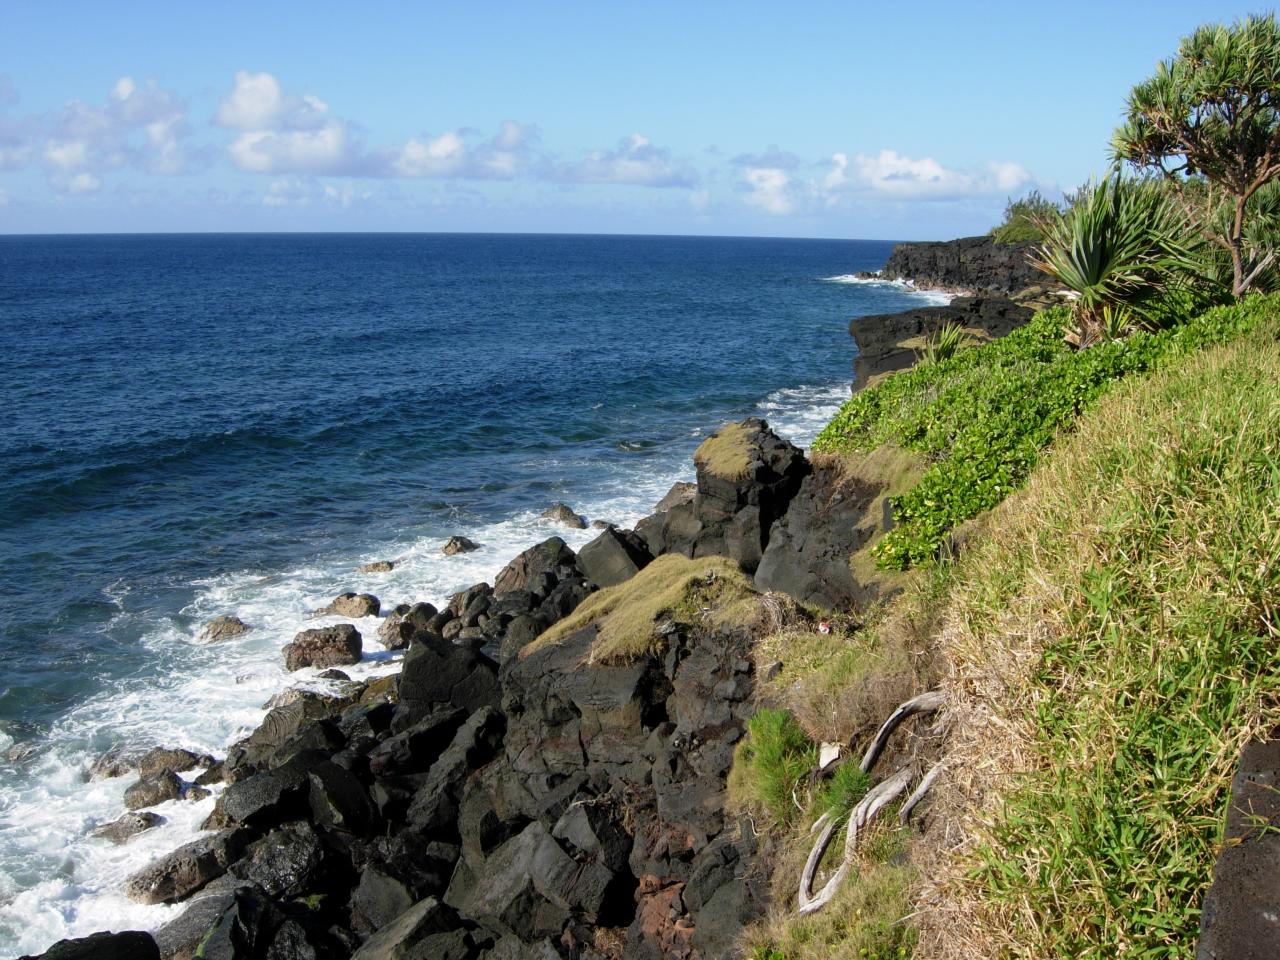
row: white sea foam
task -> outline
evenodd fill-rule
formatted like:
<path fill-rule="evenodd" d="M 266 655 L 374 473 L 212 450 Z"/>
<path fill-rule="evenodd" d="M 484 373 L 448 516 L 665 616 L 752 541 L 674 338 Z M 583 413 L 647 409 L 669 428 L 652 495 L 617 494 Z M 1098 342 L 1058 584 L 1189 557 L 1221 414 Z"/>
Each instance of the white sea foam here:
<path fill-rule="evenodd" d="M 847 274 L 821 278 L 824 282 L 885 287 L 890 287 L 923 300 L 930 305 L 948 305 L 954 297 L 954 294 L 941 290 L 918 287 L 909 281 L 885 279 L 877 276 Z"/>
<path fill-rule="evenodd" d="M 399 602 L 425 600 L 441 606 L 452 593 L 493 576 L 518 552 L 555 533 L 577 549 L 598 534 L 595 530 L 573 531 L 550 525 L 529 511 L 492 524 L 464 523 L 439 535 L 366 545 L 348 555 L 310 563 L 280 574 L 245 570 L 198 582 L 184 620 L 158 621 L 142 640 L 154 658 L 154 668 L 69 711 L 20 767 L 0 772 L 0 956 L 41 952 L 56 940 L 106 929 L 154 929 L 181 913 L 182 906 L 141 906 L 118 893 L 126 876 L 194 837 L 216 798 L 196 802 L 172 801 L 155 808 L 167 821 L 120 846 L 88 837 L 88 830 L 123 813 L 122 796 L 132 777 L 86 782 L 83 774 L 94 758 L 113 745 L 183 747 L 220 756 L 262 720 L 266 700 L 291 684 L 324 689 L 315 669 L 285 673 L 280 650 L 299 630 L 342 621 L 336 617 L 308 618 L 343 590 L 375 593 L 387 610 Z M 678 455 L 624 462 L 598 472 L 591 501 L 570 504 L 590 518 L 630 525 L 649 512 L 674 482 L 693 478 L 687 450 Z M 847 382 L 779 389 L 759 402 L 756 409 L 780 433 L 805 448 L 849 394 Z M 353 620 L 365 639 L 365 661 L 344 671 L 359 679 L 399 670 L 400 655 L 381 651 L 376 636 L 379 617 Z M 198 639 L 202 623 L 224 613 L 238 616 L 253 628 L 242 636 L 207 645 Z M 440 550 L 447 534 L 462 534 L 482 545 L 475 551 L 446 558 Z M 388 573 L 356 573 L 357 566 L 384 558 L 396 561 Z M 570 469 L 580 475 L 589 463 L 546 463 L 548 477 Z M 690 431 L 691 442 L 718 425 L 710 423 Z"/>

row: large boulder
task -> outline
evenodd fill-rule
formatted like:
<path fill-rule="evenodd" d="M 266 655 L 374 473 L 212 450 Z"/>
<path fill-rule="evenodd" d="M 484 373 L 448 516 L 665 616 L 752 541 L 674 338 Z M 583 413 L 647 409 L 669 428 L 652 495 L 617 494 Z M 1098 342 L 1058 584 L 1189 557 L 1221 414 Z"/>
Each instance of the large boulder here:
<path fill-rule="evenodd" d="M 409 908 L 381 928 L 354 954 L 352 960 L 417 960 L 421 958 L 435 960 L 468 960 L 478 954 L 478 949 L 465 923 L 453 909 L 431 896 Z"/>
<path fill-rule="evenodd" d="M 451 556 L 463 553 L 470 552 L 480 549 L 480 544 L 464 536 L 450 536 L 441 549 L 445 555 Z"/>
<path fill-rule="evenodd" d="M 681 553 L 691 557 L 721 555 L 732 558 L 745 572 L 753 574 L 768 543 L 771 527 L 784 512 L 811 468 L 802 451 L 773 432 L 764 420 L 751 418 L 740 422 L 727 424 L 706 440 L 696 451 L 697 493 L 693 500 L 668 509 L 658 530 L 651 521 L 641 533 L 652 551 Z"/>
<path fill-rule="evenodd" d="M 393 727 L 398 733 L 425 719 L 439 705 L 451 705 L 471 712 L 485 705 L 496 704 L 500 696 L 496 663 L 472 645 L 455 645 L 428 634 L 422 641 L 414 644 L 407 655 L 398 683 L 399 702 Z"/>
<path fill-rule="evenodd" d="M 226 872 L 228 866 L 243 853 L 248 838 L 242 830 L 225 830 L 190 842 L 132 875 L 125 881 L 124 892 L 131 899 L 144 904 L 173 903 L 180 901 Z"/>
<path fill-rule="evenodd" d="M 214 762 L 214 758 L 206 754 L 197 754 L 187 749 L 156 747 L 146 752 L 138 759 L 137 770 L 140 776 L 144 777 L 165 771 L 178 772 L 186 771 L 199 767 L 203 768 L 211 766 Z"/>
<path fill-rule="evenodd" d="M 496 597 L 514 590 L 526 590 L 543 595 L 560 579 L 566 576 L 580 575 L 574 551 L 559 537 L 552 537 L 521 553 L 499 572 L 494 581 L 493 591 Z"/>
<path fill-rule="evenodd" d="M 252 844 L 245 856 L 231 865 L 228 872 L 242 885 L 256 885 L 274 897 L 296 898 L 308 893 L 338 873 L 330 853 L 313 826 L 307 820 L 299 820 L 273 831 Z"/>
<path fill-rule="evenodd" d="M 578 551 L 577 564 L 588 580 L 598 587 L 614 586 L 629 579 L 646 566 L 653 558 L 648 546 L 642 537 L 630 531 L 610 527 Z"/>
<path fill-rule="evenodd" d="M 24 956 L 18 960 L 160 960 L 160 951 L 152 934 L 142 931 L 126 931 L 117 933 L 107 932 L 96 933 L 83 938 L 61 940 L 39 956 Z"/>
<path fill-rule="evenodd" d="M 420 602 L 411 605 L 407 604 L 397 605 L 388 615 L 378 629 L 378 638 L 386 650 L 406 649 L 419 634 L 433 632 L 433 622 L 439 611 L 430 603 Z"/>
<path fill-rule="evenodd" d="M 350 624 L 339 624 L 334 626 L 302 631 L 296 635 L 293 641 L 285 646 L 283 652 L 286 671 L 294 671 L 308 667 L 328 667 L 350 665 L 360 662 L 362 654 L 362 639 L 358 630 Z"/>

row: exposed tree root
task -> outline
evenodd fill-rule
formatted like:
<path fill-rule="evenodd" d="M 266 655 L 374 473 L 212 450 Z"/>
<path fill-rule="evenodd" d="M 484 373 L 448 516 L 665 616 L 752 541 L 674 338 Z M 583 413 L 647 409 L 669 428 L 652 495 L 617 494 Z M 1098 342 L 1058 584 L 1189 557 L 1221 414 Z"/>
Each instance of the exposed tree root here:
<path fill-rule="evenodd" d="M 944 696 L 941 691 L 931 691 L 912 698 L 899 705 L 891 714 L 881 727 L 863 757 L 860 769 L 868 773 L 875 763 L 891 735 L 902 722 L 909 717 L 918 714 L 935 712 L 944 705 Z"/>
<path fill-rule="evenodd" d="M 899 820 L 900 824 L 906 824 L 913 809 L 925 796 L 945 767 L 945 762 L 939 761 L 925 775 L 915 790 L 902 806 L 899 812 Z"/>
<path fill-rule="evenodd" d="M 812 893 L 814 874 L 839 824 L 837 819 L 829 816 L 807 860 L 801 876 L 799 892 L 799 911 L 802 915 L 815 912 L 831 901 L 852 868 L 855 858 L 859 831 L 870 823 L 882 808 L 906 791 L 918 772 L 917 764 L 911 763 L 872 788 L 857 805 L 849 816 L 843 861 L 837 871 L 816 894 Z"/>

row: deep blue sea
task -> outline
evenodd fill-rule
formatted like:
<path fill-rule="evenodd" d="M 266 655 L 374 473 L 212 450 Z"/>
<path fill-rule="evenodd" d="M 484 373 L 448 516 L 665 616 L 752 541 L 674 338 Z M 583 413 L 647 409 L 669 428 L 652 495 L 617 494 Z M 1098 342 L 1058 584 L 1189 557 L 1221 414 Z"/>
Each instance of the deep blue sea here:
<path fill-rule="evenodd" d="M 279 652 L 313 610 L 344 589 L 374 592 L 387 607 L 404 600 L 440 600 L 492 574 L 516 552 L 555 532 L 535 519 L 552 501 L 563 500 L 590 518 L 633 523 L 676 481 L 691 478 L 690 455 L 703 436 L 727 419 L 759 414 L 804 446 L 848 394 L 854 348 L 846 327 L 853 316 L 898 310 L 937 296 L 851 277 L 883 265 L 891 246 L 883 242 L 655 237 L 452 235 L 168 235 L 162 236 L 0 237 L 0 318 L 5 414 L 0 420 L 0 919 L 0 956 L 10 957 L 103 927 L 156 927 L 182 908 L 134 906 L 115 891 L 124 875 L 188 838 L 213 802 L 164 804 L 167 823 L 120 848 L 85 836 L 91 826 L 119 815 L 126 779 L 84 782 L 89 760 L 115 744 L 185 746 L 218 754 L 263 716 L 262 703 L 289 683 L 320 681 L 282 671 Z M 211 646 L 197 641 L 202 623 L 219 614 L 237 614 L 256 628 L 242 638 Z M 484 545 L 477 553 L 447 559 L 439 547 L 450 534 L 466 534 Z M 375 558 L 398 562 L 391 573 L 356 574 L 356 567 Z M 396 669 L 388 654 L 375 654 L 358 676 Z M 358 625 L 376 650 L 374 620 Z M 578 547 L 594 532 L 565 535 Z"/>

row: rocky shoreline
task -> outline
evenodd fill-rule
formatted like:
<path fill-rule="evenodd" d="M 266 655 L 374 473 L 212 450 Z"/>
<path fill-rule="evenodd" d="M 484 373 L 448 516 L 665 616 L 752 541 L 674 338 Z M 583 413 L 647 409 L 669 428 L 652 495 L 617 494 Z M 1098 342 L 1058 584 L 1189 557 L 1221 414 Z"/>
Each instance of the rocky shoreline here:
<path fill-rule="evenodd" d="M 378 642 L 405 655 L 400 673 L 355 683 L 340 670 L 363 659 L 366 640 L 351 622 L 302 631 L 281 651 L 288 669 L 319 668 L 335 693 L 292 689 L 273 699 L 260 726 L 218 760 L 175 749 L 101 758 L 90 776 L 136 775 L 122 818 L 96 828 L 101 837 L 122 844 L 159 822 L 146 808 L 169 799 L 218 796 L 201 836 L 127 878 L 124 891 L 138 903 L 187 904 L 180 917 L 152 933 L 127 932 L 63 941 L 40 956 L 49 960 L 384 958 L 708 958 L 730 956 L 743 927 L 768 907 L 767 869 L 757 861 L 757 833 L 749 820 L 726 814 L 726 785 L 735 749 L 755 708 L 756 678 L 778 666 L 757 662 L 755 645 L 768 631 L 777 593 L 828 611 L 862 607 L 894 590 L 871 573 L 856 583 L 849 559 L 892 524 L 889 479 L 847 474 L 839 464 L 809 458 L 757 418 L 722 427 L 695 454 L 696 484 L 678 484 L 633 531 L 608 526 L 577 552 L 554 536 L 518 555 L 493 579 L 456 594 L 442 610 L 422 601 L 384 610 L 378 597 L 348 592 L 317 613 L 354 619 L 381 615 Z M 1004 298 L 970 297 L 949 305 L 854 321 L 860 382 L 913 363 L 912 340 L 952 322 L 993 338 L 1029 319 L 1031 308 Z M 208 624 L 208 637 L 230 636 L 249 627 L 230 615 Z M 563 504 L 548 518 L 580 529 L 586 522 Z M 456 539 L 445 550 L 464 551 L 476 545 Z"/>

